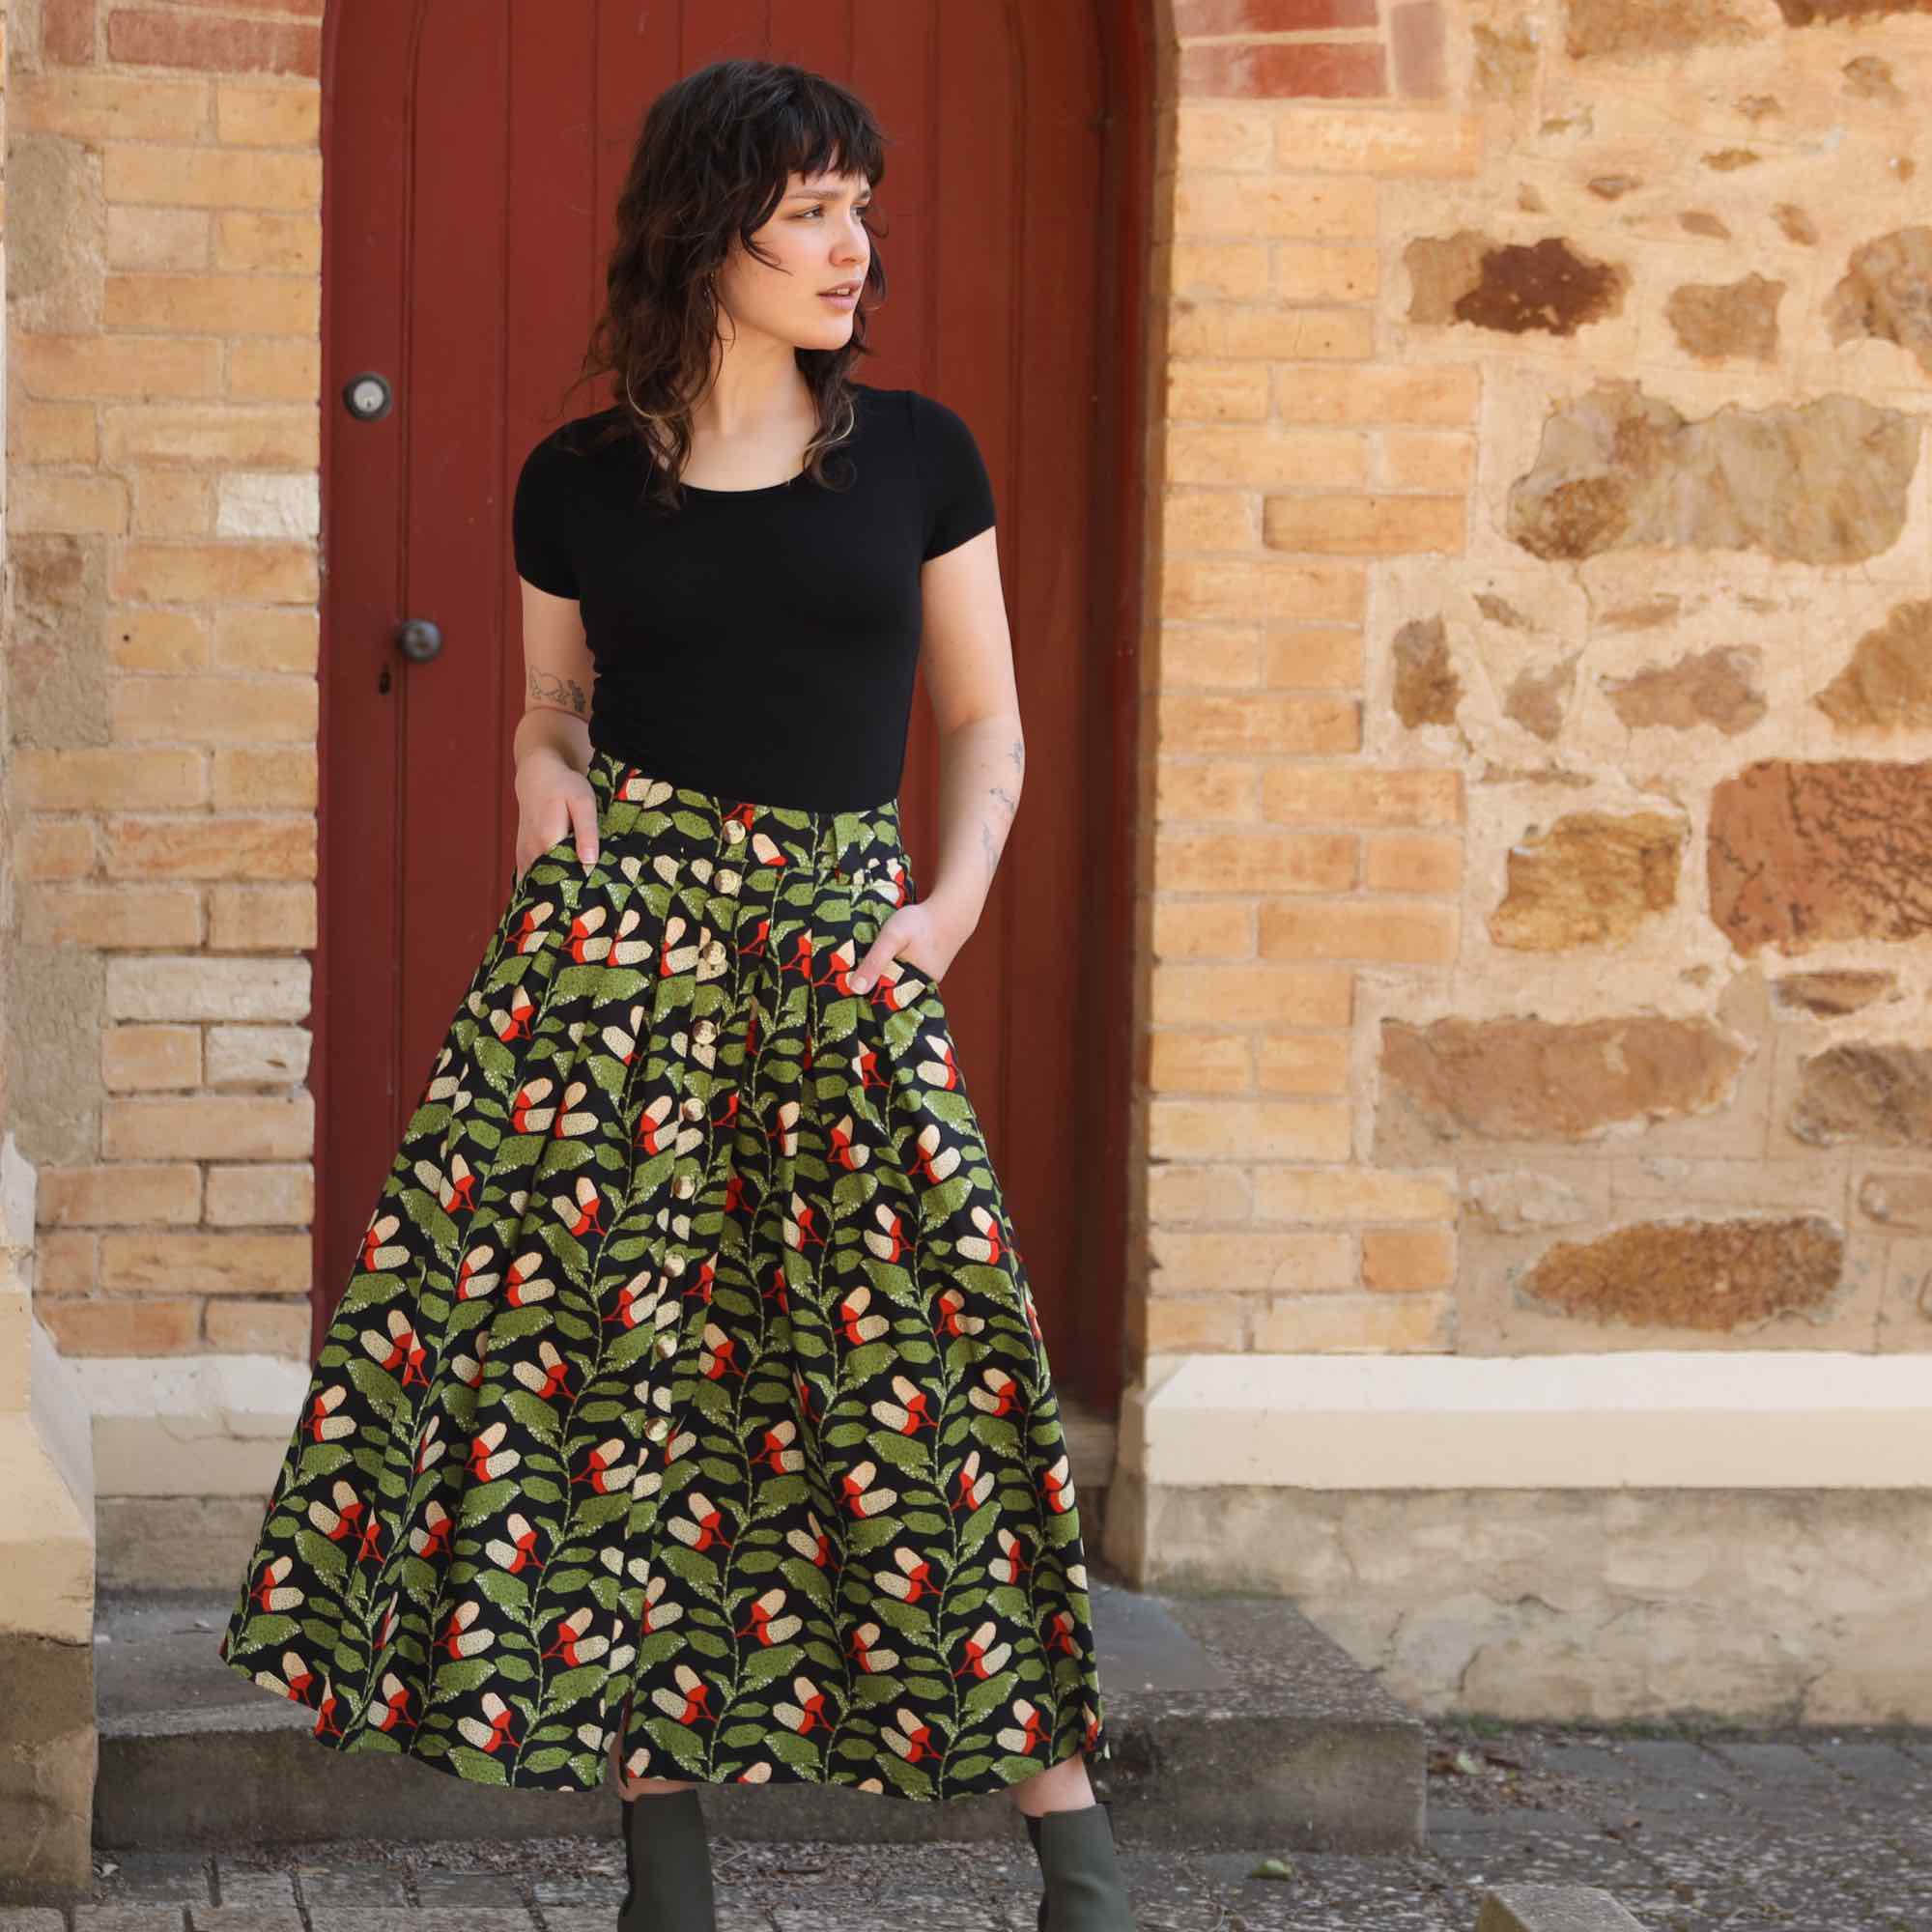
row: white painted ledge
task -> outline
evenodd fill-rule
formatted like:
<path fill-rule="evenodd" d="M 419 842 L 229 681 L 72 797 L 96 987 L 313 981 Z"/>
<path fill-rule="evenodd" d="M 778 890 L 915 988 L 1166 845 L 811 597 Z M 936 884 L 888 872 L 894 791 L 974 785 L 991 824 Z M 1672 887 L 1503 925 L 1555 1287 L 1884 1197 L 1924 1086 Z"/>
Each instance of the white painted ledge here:
<path fill-rule="evenodd" d="M 96 1494 L 104 1497 L 139 1495 L 264 1496 L 273 1484 L 306 1392 L 310 1372 L 305 1363 L 268 1354 L 205 1354 L 178 1357 L 69 1357 L 92 1419 Z"/>
<path fill-rule="evenodd" d="M 1501 1357 L 1348 1354 L 1158 1355 L 1122 1400 L 1121 1467 L 1156 1487 L 1257 1486 L 1327 1490 L 1548 1488 L 1932 1488 L 1932 1353 L 1875 1356 L 1842 1350 L 1689 1350 Z"/>

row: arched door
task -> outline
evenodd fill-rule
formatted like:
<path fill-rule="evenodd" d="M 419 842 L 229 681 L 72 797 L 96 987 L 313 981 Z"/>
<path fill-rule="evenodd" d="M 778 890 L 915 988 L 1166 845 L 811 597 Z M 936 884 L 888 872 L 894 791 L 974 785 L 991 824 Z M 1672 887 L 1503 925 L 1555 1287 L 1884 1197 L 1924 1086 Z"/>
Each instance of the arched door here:
<path fill-rule="evenodd" d="M 325 546 L 322 924 L 315 1018 L 320 1143 L 315 1312 L 317 1345 L 431 1058 L 503 900 L 517 822 L 508 748 L 524 698 L 508 503 L 520 455 L 554 422 L 611 401 L 607 387 L 568 390 L 596 310 L 616 191 L 648 102 L 670 81 L 716 57 L 753 54 L 814 66 L 865 95 L 895 141 L 880 200 L 891 288 L 861 380 L 936 393 L 972 423 L 991 469 L 1030 760 L 1021 813 L 980 926 L 946 979 L 959 1056 L 983 1117 L 1063 1382 L 1108 1408 L 1121 1386 L 1124 1123 L 1129 1100 L 1125 878 L 1131 801 L 1132 528 L 1138 438 L 1139 246 L 1148 107 L 1109 113 L 1109 73 L 1140 87 L 1141 43 L 1111 0 L 672 0 L 651 7 L 599 0 L 541 8 L 509 0 L 410 0 L 404 5 L 331 9 L 325 63 Z M 915 866 L 930 872 L 937 760 L 922 680 L 901 800 Z M 358 415 L 346 391 L 365 372 L 390 385 L 387 412 Z M 412 656 L 400 628 L 411 619 L 435 625 L 440 647 Z"/>

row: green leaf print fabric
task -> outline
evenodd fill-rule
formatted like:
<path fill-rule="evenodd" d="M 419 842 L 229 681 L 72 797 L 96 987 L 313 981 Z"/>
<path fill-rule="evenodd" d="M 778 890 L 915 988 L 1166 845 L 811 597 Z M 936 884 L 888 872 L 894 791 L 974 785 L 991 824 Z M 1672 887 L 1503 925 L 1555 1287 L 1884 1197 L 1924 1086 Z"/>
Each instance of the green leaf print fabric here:
<path fill-rule="evenodd" d="M 315 1712 L 314 1738 L 337 1749 L 403 1753 L 472 1781 L 549 1789 L 594 1788 L 614 1757 L 630 1777 L 840 1784 L 928 1803 L 1006 1786 L 1078 1750 L 1107 1758 L 1079 1517 L 1040 1321 L 936 986 L 904 962 L 861 995 L 847 981 L 886 917 L 915 894 L 895 802 L 855 813 L 782 809 L 671 785 L 600 752 L 587 772 L 599 803 L 599 857 L 586 871 L 564 840 L 515 882 L 409 1122 L 327 1336 L 218 1652 L 230 1666 Z"/>

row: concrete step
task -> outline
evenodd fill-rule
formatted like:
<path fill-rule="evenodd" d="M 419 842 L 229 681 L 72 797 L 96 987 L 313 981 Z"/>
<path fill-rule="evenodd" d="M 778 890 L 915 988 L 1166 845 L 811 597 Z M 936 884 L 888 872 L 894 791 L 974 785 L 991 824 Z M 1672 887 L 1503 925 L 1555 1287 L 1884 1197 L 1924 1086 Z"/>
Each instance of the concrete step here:
<path fill-rule="evenodd" d="M 1089 1565 L 1102 1687 L 1116 1755 L 1091 1770 L 1097 1794 L 1110 1800 L 1122 1842 L 1222 1850 L 1264 1843 L 1292 1850 L 1365 1853 L 1415 1850 L 1425 1844 L 1426 1728 L 1286 1600 L 1268 1595 L 1134 1591 Z M 616 1834 L 619 1813 L 613 1785 L 589 1794 L 519 1792 L 471 1784 L 417 1760 L 320 1747 L 310 1736 L 311 1715 L 230 1669 L 214 1652 L 231 1602 L 205 1592 L 105 1590 L 97 1604 L 96 1655 L 99 1737 L 94 1841 L 102 1848 L 181 1849 L 375 1836 L 411 1840 Z M 906 1842 L 1007 1837 L 1016 1825 L 1011 1805 L 1000 1792 L 935 1805 L 800 1782 L 707 1789 L 704 1809 L 719 1831 L 745 1838 Z"/>

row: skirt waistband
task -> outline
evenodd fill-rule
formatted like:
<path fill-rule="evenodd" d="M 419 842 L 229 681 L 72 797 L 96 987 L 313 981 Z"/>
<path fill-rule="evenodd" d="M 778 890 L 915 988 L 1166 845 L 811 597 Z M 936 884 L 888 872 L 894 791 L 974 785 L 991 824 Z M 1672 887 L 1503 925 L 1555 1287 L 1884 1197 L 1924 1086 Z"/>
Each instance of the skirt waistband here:
<path fill-rule="evenodd" d="M 818 875 L 849 874 L 861 866 L 869 869 L 891 860 L 905 861 L 897 798 L 859 810 L 815 810 L 740 799 L 663 779 L 614 753 L 593 749 L 585 775 L 597 795 L 600 820 L 609 832 L 647 828 L 656 843 L 693 855 L 743 847 L 743 865 L 781 864 L 807 868 Z"/>

